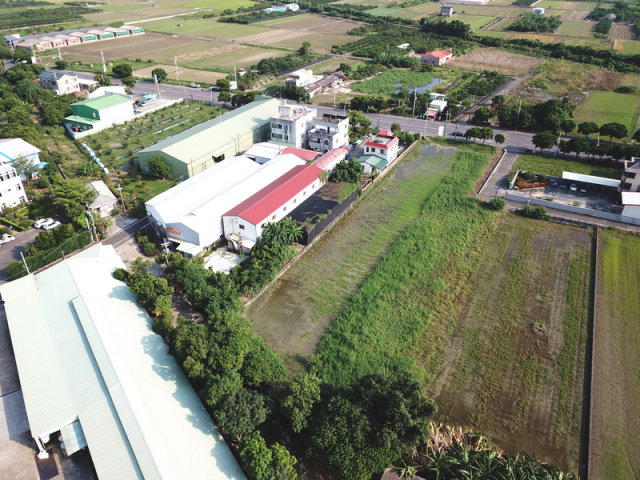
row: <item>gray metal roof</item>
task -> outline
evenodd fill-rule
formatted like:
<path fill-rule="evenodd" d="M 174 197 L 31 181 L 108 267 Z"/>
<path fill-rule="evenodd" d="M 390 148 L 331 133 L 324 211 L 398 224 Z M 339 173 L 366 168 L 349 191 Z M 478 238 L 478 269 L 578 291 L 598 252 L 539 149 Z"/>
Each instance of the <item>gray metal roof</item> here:
<path fill-rule="evenodd" d="M 127 285 L 112 278 L 113 269 L 125 266 L 112 247 L 99 244 L 41 272 L 14 281 L 0 287 L 5 306 L 31 431 L 34 437 L 51 433 L 78 420 L 89 447 L 99 479 L 196 479 L 215 478 L 244 479 L 244 475 L 188 381 L 170 354 L 162 338 L 153 333 L 149 317 L 137 304 Z"/>
<path fill-rule="evenodd" d="M 575 173 L 573 172 L 567 172 L 563 171 L 562 176 L 563 179 L 604 186 L 616 188 L 620 185 L 620 180 L 596 176 Z"/>

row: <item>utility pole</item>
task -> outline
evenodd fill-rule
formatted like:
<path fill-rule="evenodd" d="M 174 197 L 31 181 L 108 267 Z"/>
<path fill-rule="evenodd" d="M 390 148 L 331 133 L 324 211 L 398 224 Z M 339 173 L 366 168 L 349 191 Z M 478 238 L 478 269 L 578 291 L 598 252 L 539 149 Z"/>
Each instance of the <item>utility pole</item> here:
<path fill-rule="evenodd" d="M 87 217 L 91 220 L 91 225 L 92 229 L 93 237 L 97 243 L 98 240 L 98 236 L 97 235 L 96 228 L 93 216 L 90 211 L 87 211 L 86 213 Z M 88 226 L 88 221 L 87 224 Z"/>
<path fill-rule="evenodd" d="M 103 51 L 100 51 L 103 67 L 103 84 L 106 83 L 106 66 Z"/>
<path fill-rule="evenodd" d="M 417 98 L 417 89 L 414 89 L 414 99 L 413 104 L 412 117 L 415 117 L 415 105 Z"/>
<path fill-rule="evenodd" d="M 60 60 L 62 60 L 62 56 L 61 51 L 59 45 L 57 48 L 58 52 L 58 56 Z"/>
<path fill-rule="evenodd" d="M 516 122 L 515 127 L 515 131 L 517 131 L 517 129 L 519 118 L 521 107 L 522 101 L 522 97 L 520 100 L 519 107 L 518 109 Z"/>
<path fill-rule="evenodd" d="M 123 198 L 122 189 L 122 185 L 120 184 L 118 184 L 116 188 L 119 192 L 121 196 L 121 199 L 124 213 L 126 214 L 126 208 L 125 203 Z"/>
<path fill-rule="evenodd" d="M 234 66 L 234 78 L 236 86 L 237 88 L 237 69 L 235 65 Z"/>
<path fill-rule="evenodd" d="M 25 268 L 27 272 L 27 274 L 30 274 L 30 272 L 27 264 L 22 252 L 20 252 L 20 254 L 22 258 Z"/>

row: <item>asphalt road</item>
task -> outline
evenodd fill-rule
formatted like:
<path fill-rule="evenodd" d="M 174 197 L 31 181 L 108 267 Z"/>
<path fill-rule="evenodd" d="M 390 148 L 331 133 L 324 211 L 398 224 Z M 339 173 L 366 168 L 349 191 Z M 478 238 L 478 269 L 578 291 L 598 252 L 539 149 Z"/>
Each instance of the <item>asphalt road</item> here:
<path fill-rule="evenodd" d="M 139 220 L 134 223 L 129 225 L 123 229 L 116 233 L 111 235 L 101 243 L 105 245 L 109 245 L 116 246 L 128 240 L 139 230 L 145 227 L 149 224 L 147 216 Z"/>
<path fill-rule="evenodd" d="M 6 274 L 6 269 L 7 265 L 17 260 L 21 260 L 20 252 L 25 253 L 24 246 L 32 243 L 35 238 L 42 230 L 31 228 L 23 232 L 18 232 L 14 233 L 16 240 L 10 243 L 0 244 L 0 283 L 4 283 L 7 279 Z"/>

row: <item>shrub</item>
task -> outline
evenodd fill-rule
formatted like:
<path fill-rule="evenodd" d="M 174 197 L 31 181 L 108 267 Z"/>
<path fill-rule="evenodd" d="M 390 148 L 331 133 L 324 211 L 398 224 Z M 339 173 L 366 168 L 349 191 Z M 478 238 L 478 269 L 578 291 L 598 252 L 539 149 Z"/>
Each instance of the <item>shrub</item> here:
<path fill-rule="evenodd" d="M 533 174 L 525 171 L 526 172 L 521 172 L 519 176 L 526 181 L 531 181 L 533 178 Z"/>
<path fill-rule="evenodd" d="M 114 271 L 113 276 L 115 279 L 120 281 L 127 282 L 129 278 L 129 274 L 127 270 L 122 268 L 119 268 Z"/>
<path fill-rule="evenodd" d="M 494 197 L 489 203 L 489 208 L 495 211 L 501 211 L 505 208 L 506 204 L 505 200 L 504 199 L 499 197 Z"/>

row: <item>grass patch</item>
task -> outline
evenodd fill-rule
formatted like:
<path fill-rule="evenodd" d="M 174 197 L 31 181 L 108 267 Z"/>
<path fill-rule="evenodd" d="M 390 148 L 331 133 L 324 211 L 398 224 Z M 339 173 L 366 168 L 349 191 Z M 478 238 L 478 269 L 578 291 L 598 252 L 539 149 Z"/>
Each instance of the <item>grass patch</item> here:
<path fill-rule="evenodd" d="M 566 171 L 615 179 L 619 179 L 623 170 L 619 167 L 610 166 L 601 161 L 584 161 L 555 157 L 550 157 L 539 155 L 529 155 L 525 154 L 519 156 L 513 167 L 510 177 L 511 179 L 517 170 L 529 171 L 529 172 L 561 177 L 563 171 Z"/>
<path fill-rule="evenodd" d="M 630 136 L 635 132 L 637 125 L 637 113 L 640 103 L 640 96 L 629 94 L 622 94 L 613 92 L 591 91 L 588 98 L 577 107 L 575 111 L 575 121 L 579 123 L 587 121 L 592 121 L 600 125 L 613 122 L 617 122 L 624 125 L 628 128 Z"/>
<path fill-rule="evenodd" d="M 640 42 L 631 40 L 621 40 L 622 48 L 622 53 L 628 55 L 636 55 L 640 54 Z"/>
<path fill-rule="evenodd" d="M 446 18 L 446 21 L 457 20 L 469 25 L 473 29 L 478 29 L 484 26 L 489 23 L 496 18 L 487 16 L 479 15 L 453 15 L 455 16 Z"/>
<path fill-rule="evenodd" d="M 570 22 L 566 22 L 558 29 L 557 34 L 561 35 L 574 36 L 578 36 L 580 33 L 584 25 L 584 22 L 578 22 L 572 21 Z"/>
<path fill-rule="evenodd" d="M 432 82 L 434 78 L 440 75 L 440 73 L 436 74 L 431 73 L 415 72 L 404 69 L 393 69 L 385 71 L 381 74 L 353 85 L 353 90 L 357 92 L 371 94 L 391 95 L 402 86 L 409 88 L 424 86 Z M 397 84 L 401 84 L 401 86 L 393 86 Z"/>
<path fill-rule="evenodd" d="M 380 7 L 369 10 L 367 10 L 366 13 L 372 15 L 376 16 L 385 17 L 402 12 L 404 10 L 401 8 L 395 8 Z"/>

